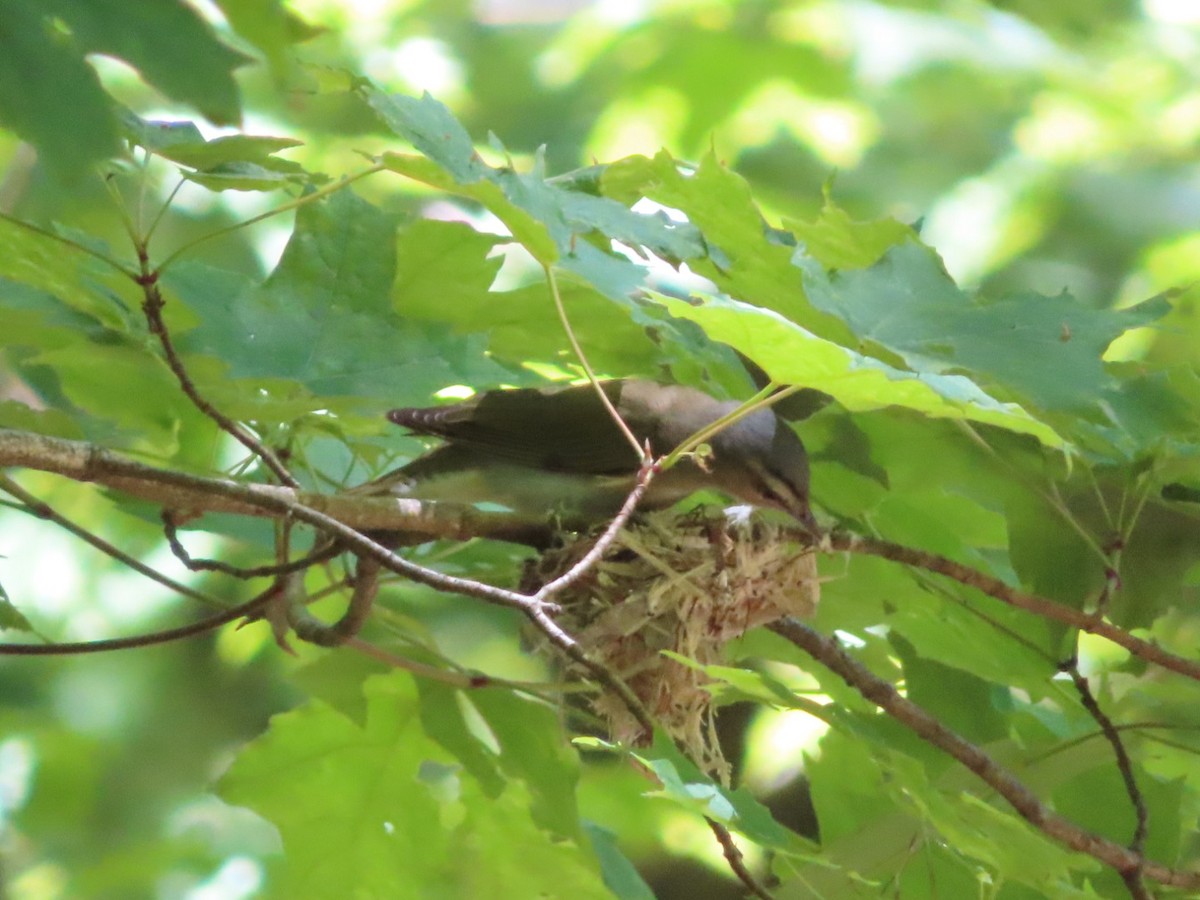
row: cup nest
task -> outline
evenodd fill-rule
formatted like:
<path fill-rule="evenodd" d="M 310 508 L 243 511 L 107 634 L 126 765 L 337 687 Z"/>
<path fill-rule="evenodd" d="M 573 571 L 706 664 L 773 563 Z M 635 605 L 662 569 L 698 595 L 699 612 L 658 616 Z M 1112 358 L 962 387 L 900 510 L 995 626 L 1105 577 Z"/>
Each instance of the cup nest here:
<path fill-rule="evenodd" d="M 736 520 L 693 514 L 681 518 L 659 512 L 623 529 L 598 564 L 571 587 L 554 598 L 563 608 L 556 622 L 575 638 L 586 654 L 621 676 L 656 720 L 710 773 L 726 781 L 729 771 L 715 739 L 710 678 L 697 667 L 722 662 L 724 645 L 751 629 L 787 617 L 811 617 L 820 599 L 814 547 L 795 542 L 795 531 L 751 518 Z M 599 536 L 593 533 L 542 555 L 526 572 L 524 589 L 534 589 L 567 571 L 589 551 Z M 605 720 L 614 740 L 634 745 L 649 738 L 618 696 L 602 693 L 592 701 L 593 710 Z M 691 666 L 663 654 L 666 650 L 692 661 Z"/>

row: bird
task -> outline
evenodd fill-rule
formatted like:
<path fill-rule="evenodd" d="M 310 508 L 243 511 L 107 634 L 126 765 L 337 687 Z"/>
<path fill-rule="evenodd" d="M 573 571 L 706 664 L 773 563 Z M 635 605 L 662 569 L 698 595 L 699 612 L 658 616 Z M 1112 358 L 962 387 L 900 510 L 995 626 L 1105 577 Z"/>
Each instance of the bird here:
<path fill-rule="evenodd" d="M 389 493 L 414 499 L 473 504 L 487 501 L 526 516 L 553 515 L 564 528 L 584 528 L 616 515 L 633 488 L 642 460 L 596 392 L 602 390 L 641 445 L 659 457 L 739 407 L 738 401 L 721 401 L 695 388 L 640 379 L 614 379 L 563 387 L 488 390 L 462 402 L 432 407 L 392 409 L 387 420 L 416 434 L 441 438 L 444 443 L 374 482 Z M 813 532 L 817 528 L 809 506 L 809 464 L 803 443 L 793 429 L 769 409 L 759 409 L 738 419 L 706 440 L 712 452 L 703 458 L 686 457 L 651 480 L 639 508 L 663 509 L 698 491 L 712 488 L 748 504 L 784 510 Z"/>

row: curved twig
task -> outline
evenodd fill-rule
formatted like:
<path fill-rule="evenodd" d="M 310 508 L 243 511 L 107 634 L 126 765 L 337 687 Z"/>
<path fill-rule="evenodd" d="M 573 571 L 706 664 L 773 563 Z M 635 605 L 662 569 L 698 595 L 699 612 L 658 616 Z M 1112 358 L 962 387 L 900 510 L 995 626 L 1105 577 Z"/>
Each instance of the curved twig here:
<path fill-rule="evenodd" d="M 51 655 L 74 655 L 144 647 L 166 643 L 203 634 L 243 617 L 252 617 L 266 606 L 280 590 L 277 582 L 249 601 L 226 611 L 190 624 L 156 632 L 129 637 L 92 641 L 38 644 L 0 644 L 0 655 L 42 656 Z"/>

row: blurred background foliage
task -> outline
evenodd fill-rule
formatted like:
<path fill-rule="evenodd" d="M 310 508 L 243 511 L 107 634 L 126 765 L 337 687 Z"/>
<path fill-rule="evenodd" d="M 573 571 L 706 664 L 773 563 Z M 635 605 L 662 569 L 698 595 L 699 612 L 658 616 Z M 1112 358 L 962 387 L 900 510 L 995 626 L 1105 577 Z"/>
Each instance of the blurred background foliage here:
<path fill-rule="evenodd" d="M 1188 0 L 1072 0 L 1058 3 L 913 0 L 896 2 L 443 0 L 356 3 L 298 0 L 285 6 L 227 0 L 203 9 L 222 41 L 248 58 L 236 72 L 245 132 L 302 139 L 286 157 L 334 178 L 365 167 L 361 155 L 390 149 L 394 140 L 347 85 L 360 72 L 388 91 L 429 93 L 450 107 L 481 147 L 495 134 L 522 170 L 542 145 L 550 175 L 665 147 L 680 159 L 710 152 L 747 178 L 768 221 L 815 218 L 828 191 L 855 219 L 895 218 L 916 225 L 960 285 L 994 297 L 1023 289 L 1070 294 L 1095 309 L 1117 309 L 1200 278 L 1200 11 Z M 192 642 L 112 655 L 58 659 L 5 659 L 0 665 L 0 826 L 4 892 L 17 900 L 68 897 L 248 898 L 262 893 L 279 838 L 264 820 L 215 799 L 210 785 L 242 744 L 263 732 L 269 716 L 310 697 L 350 692 L 373 667 L 333 673 L 311 668 L 316 650 L 285 658 L 259 625 Z M 70 539 L 55 526 L 0 508 L 0 585 L 43 635 L 71 641 L 142 630 L 178 620 L 179 601 Z M 51 77 L 0 65 L 3 96 L 32 99 L 47 128 L 40 159 L 10 130 L 0 130 L 0 210 L 114 247 L 128 246 L 106 183 L 78 172 L 109 154 L 101 124 L 81 137 L 87 117 L 57 106 Z M 660 898 L 737 896 L 708 831 L 678 809 L 626 802 L 645 788 L 624 768 L 597 765 L 582 782 L 580 804 L 614 831 Z M 377 625 L 401 647 L 407 633 L 426 636 L 459 665 L 513 678 L 542 677 L 543 669 L 518 651 L 513 617 L 404 585 L 390 593 Z M 786 824 L 812 834 L 811 806 L 796 778 L 799 754 L 819 736 L 801 713 L 736 708 L 728 726 L 742 774 Z M 915 491 L 878 510 L 939 542 L 956 529 L 989 552 L 1004 541 L 997 521 L 971 516 L 931 490 L 915 526 L 913 501 L 934 459 L 953 472 L 976 465 L 967 455 L 945 457 L 939 428 L 900 419 L 873 436 L 883 445 L 903 435 L 910 452 L 887 457 L 892 487 Z M 160 568 L 188 580 L 166 550 L 154 518 L 49 477 L 21 476 L 41 498 Z M 207 138 L 229 131 L 237 117 L 237 99 L 196 97 L 102 54 L 87 58 L 107 90 L 147 120 L 210 115 Z M 145 439 L 144 451 L 180 465 L 209 466 L 215 437 L 166 383 L 141 386 L 171 411 L 159 417 L 110 392 L 103 404 L 131 407 L 126 428 L 163 430 Z M 272 208 L 278 194 L 207 191 L 189 183 L 178 192 L 154 239 L 159 249 L 179 246 Z M 187 258 L 258 278 L 276 266 L 290 227 L 273 219 L 193 247 Z M 376 470 L 406 449 L 359 408 L 343 417 L 344 433 L 307 445 L 309 461 L 362 478 L 343 439 Z M 1196 303 L 1184 295 L 1157 330 L 1141 329 L 1121 338 L 1117 359 L 1196 362 Z M 17 303 L 0 319 L 0 402 L 57 396 L 19 344 Z M 992 896 L 935 846 L 918 870 L 897 863 L 894 888 L 916 898 L 939 878 L 941 896 Z M 463 216 L 439 194 L 373 178 L 355 189 L 402 221 Z M 867 628 L 905 603 L 916 620 L 924 594 L 879 576 L 880 593 L 837 625 Z M 262 535 L 239 534 L 231 523 L 228 541 L 198 532 L 188 537 L 193 551 L 258 561 Z M 511 578 L 512 550 L 473 548 L 463 569 L 478 577 Z M 816 765 L 846 770 L 846 784 L 862 750 L 833 734 Z M 110 377 L 102 347 L 77 360 L 101 404 Z M 1195 619 L 1181 614 L 1159 620 L 1159 636 L 1194 648 Z M 28 425 L 55 434 L 105 436 L 46 410 Z M 1151 681 L 1120 701 L 1135 720 L 1143 702 L 1169 703 L 1168 687 Z M 1003 732 L 990 710 L 956 724 L 983 741 Z M 0 18 L 38 29 L 36 5 L 2 0 Z M 1079 549 L 1064 539 L 1012 551 L 1060 561 Z M 830 847 L 853 828 L 826 814 L 820 828 Z M 1003 514 L 1027 522 L 1045 514 L 1017 497 Z M 1159 776 L 1186 774 L 1188 753 L 1161 762 Z M 1194 591 L 1188 556 L 1177 556 L 1175 581 Z M 1176 805 L 1182 822 L 1197 816 L 1195 790 Z M 881 801 L 877 786 L 863 782 L 861 809 Z M 927 702 L 950 718 L 963 708 L 932 696 Z M 1195 523 L 1171 520 L 1155 527 L 1179 535 Z M 160 63 L 173 51 L 162 20 Z M 135 22 L 142 8 L 120 8 L 118 16 Z M 1082 590 L 1079 579 L 1066 575 L 1062 591 Z M 860 597 L 873 569 L 858 570 Z M 172 182 L 149 180 L 165 196 Z"/>

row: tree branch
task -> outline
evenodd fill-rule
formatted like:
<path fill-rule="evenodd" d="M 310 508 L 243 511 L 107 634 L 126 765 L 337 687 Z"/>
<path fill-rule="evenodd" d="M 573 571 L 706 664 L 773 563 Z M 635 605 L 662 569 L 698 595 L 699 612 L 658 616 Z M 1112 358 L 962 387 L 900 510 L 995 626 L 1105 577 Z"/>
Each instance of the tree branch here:
<path fill-rule="evenodd" d="M 1098 724 L 1105 739 L 1112 748 L 1118 768 L 1135 814 L 1135 824 L 1132 836 L 1128 845 L 1130 850 L 1140 856 L 1144 853 L 1145 842 L 1148 831 L 1148 811 L 1144 797 L 1136 781 L 1133 770 L 1133 764 L 1119 732 L 1109 716 L 1103 711 L 1093 693 L 1087 680 L 1080 671 L 1077 660 L 1073 659 L 1059 668 L 1070 676 L 1085 709 Z M 1141 880 L 1141 870 L 1122 874 L 1133 893 L 1132 882 Z"/>
<path fill-rule="evenodd" d="M 162 348 L 168 365 L 184 393 L 200 411 L 211 419 L 224 431 L 233 437 L 266 465 L 284 485 L 299 489 L 299 484 L 274 452 L 245 429 L 218 410 L 214 405 L 201 395 L 178 354 L 162 316 L 162 310 L 165 304 L 157 283 L 158 273 L 148 270 L 148 260 L 144 246 L 138 245 L 138 253 L 143 273 L 137 280 L 143 292 L 144 299 L 142 307 L 150 332 L 157 337 Z"/>
<path fill-rule="evenodd" d="M 290 502 L 323 512 L 350 527 L 364 530 L 408 532 L 426 539 L 483 537 L 527 543 L 544 543 L 550 534 L 544 523 L 536 523 L 503 514 L 482 512 L 469 507 L 427 503 L 406 498 L 353 494 L 329 495 L 283 487 L 193 475 L 143 464 L 122 455 L 88 443 L 50 437 L 34 433 L 0 428 L 0 467 L 22 467 L 61 475 L 76 481 L 96 483 L 189 515 L 216 512 L 278 518 Z"/>
<path fill-rule="evenodd" d="M 1200 662 L 1184 658 L 1165 650 L 1153 643 L 1139 638 L 1099 617 L 1014 588 L 994 577 L 935 553 L 907 547 L 883 540 L 844 533 L 832 533 L 821 540 L 821 549 L 874 555 L 943 575 L 1014 607 L 1054 620 L 1102 637 L 1122 647 L 1138 657 L 1195 680 L 1200 680 Z"/>
<path fill-rule="evenodd" d="M 1182 872 L 1148 860 L 1129 849 L 1083 829 L 1049 809 L 1017 778 L 978 747 L 963 738 L 900 694 L 892 684 L 876 676 L 865 666 L 845 652 L 836 641 L 792 618 L 767 626 L 773 631 L 803 650 L 844 680 L 865 698 L 926 741 L 938 747 L 960 762 L 1001 795 L 1024 818 L 1042 832 L 1074 850 L 1085 853 L 1110 866 L 1124 877 L 1135 872 L 1162 884 L 1189 889 L 1200 888 L 1200 873 Z"/>

